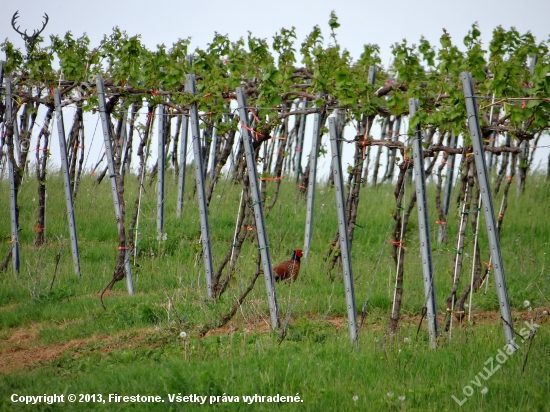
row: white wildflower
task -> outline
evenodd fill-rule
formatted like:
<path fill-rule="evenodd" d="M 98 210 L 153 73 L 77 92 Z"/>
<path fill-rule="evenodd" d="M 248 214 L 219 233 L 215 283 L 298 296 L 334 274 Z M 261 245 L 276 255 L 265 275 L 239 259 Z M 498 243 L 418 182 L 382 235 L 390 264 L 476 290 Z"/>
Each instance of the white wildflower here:
<path fill-rule="evenodd" d="M 526 309 L 530 312 L 532 311 L 532 307 L 528 307 L 530 308 Z"/>
<path fill-rule="evenodd" d="M 548 311 L 546 310 L 544 310 L 543 313 L 543 315 L 547 316 L 548 315 Z"/>
<path fill-rule="evenodd" d="M 406 400 L 406 396 L 404 395 L 402 395 L 398 397 L 399 401 L 403 402 L 404 401 Z"/>
<path fill-rule="evenodd" d="M 470 307 L 469 306 L 468 303 L 465 303 L 464 306 L 466 308 Z"/>
<path fill-rule="evenodd" d="M 394 394 L 393 392 L 388 392 L 387 395 L 388 397 L 393 398 Z"/>
<path fill-rule="evenodd" d="M 357 395 L 354 395 L 352 399 L 353 399 L 354 402 L 357 402 L 359 398 Z"/>
<path fill-rule="evenodd" d="M 404 340 L 405 343 L 409 343 L 410 342 L 410 338 L 409 337 L 405 337 Z"/>
<path fill-rule="evenodd" d="M 530 306 L 530 302 L 527 300 L 526 299 L 523 303 L 523 306 L 526 308 Z"/>
<path fill-rule="evenodd" d="M 187 333 L 184 331 L 183 330 L 180 334 L 180 338 L 185 339 L 187 337 Z"/>
<path fill-rule="evenodd" d="M 488 393 L 488 389 L 489 388 L 485 387 L 481 390 L 481 394 L 484 395 L 486 395 Z"/>

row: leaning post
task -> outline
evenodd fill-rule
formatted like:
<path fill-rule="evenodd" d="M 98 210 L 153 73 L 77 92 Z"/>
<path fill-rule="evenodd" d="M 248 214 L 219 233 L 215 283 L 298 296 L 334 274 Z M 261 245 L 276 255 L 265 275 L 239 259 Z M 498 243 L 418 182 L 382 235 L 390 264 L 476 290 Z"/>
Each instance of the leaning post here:
<path fill-rule="evenodd" d="M 468 116 L 468 122 L 474 153 L 474 158 L 478 175 L 478 180 L 481 192 L 481 198 L 490 248 L 491 258 L 496 285 L 501 317 L 503 321 L 504 335 L 507 344 L 511 344 L 514 339 L 513 319 L 511 313 L 502 258 L 500 244 L 499 235 L 496 224 L 493 205 L 484 153 L 484 150 L 472 77 L 470 72 L 462 72 L 460 76 L 462 81 Z"/>
<path fill-rule="evenodd" d="M 66 201 L 67 215 L 70 237 L 72 254 L 75 274 L 80 277 L 81 275 L 78 242 L 72 196 L 72 190 L 69 173 L 69 167 L 68 163 L 64 122 L 61 104 L 61 95 L 59 90 L 57 87 L 54 91 L 54 101 L 56 114 L 59 143 L 61 162 L 61 167 L 63 176 Z"/>
<path fill-rule="evenodd" d="M 124 223 L 121 218 L 120 199 L 118 193 L 118 185 L 117 174 L 114 165 L 114 160 L 112 142 L 113 142 L 111 126 L 106 108 L 106 103 L 104 85 L 102 75 L 97 75 L 96 82 L 100 115 L 102 124 L 104 140 L 104 145 L 106 149 L 106 156 L 108 164 L 108 170 L 112 193 L 116 220 L 119 234 L 124 231 Z M 127 241 L 124 246 L 125 258 L 125 274 L 127 290 L 130 295 L 134 295 L 134 289 L 130 259 L 130 252 L 127 248 Z"/>
<path fill-rule="evenodd" d="M 356 314 L 356 309 L 353 279 L 348 232 L 348 224 L 346 214 L 343 179 L 341 168 L 338 127 L 337 123 L 338 119 L 335 117 L 329 117 L 329 127 L 332 157 L 332 171 L 334 179 L 338 221 L 339 235 L 339 243 L 341 254 L 346 300 L 350 340 L 353 343 L 357 341 L 357 334 L 358 328 Z"/>
<path fill-rule="evenodd" d="M 420 243 L 426 306 L 427 312 L 428 331 L 430 348 L 434 350 L 437 346 L 438 329 L 436 299 L 433 266 L 430 232 L 427 203 L 427 196 L 424 166 L 424 158 L 420 128 L 417 126 L 413 131 L 414 135 L 412 143 L 413 153 L 413 162 L 415 177 Z M 412 97 L 409 101 L 409 111 L 411 118 L 415 114 L 419 106 L 418 100 Z"/>
<path fill-rule="evenodd" d="M 125 163 L 127 162 L 126 155 L 126 149 L 128 142 L 127 126 L 128 118 L 128 108 L 126 108 L 123 113 L 121 128 L 121 138 L 122 142 L 121 161 L 119 174 L 125 174 Z"/>
<path fill-rule="evenodd" d="M 247 107 L 244 87 L 241 86 L 236 89 L 240 121 L 242 128 L 242 139 L 245 155 L 251 195 L 253 203 L 249 206 L 253 208 L 258 241 L 264 273 L 265 282 L 269 304 L 272 329 L 276 329 L 280 327 L 280 316 L 276 296 L 276 292 L 274 284 L 273 269 L 271 263 L 270 254 L 262 204 L 261 201 L 260 189 L 252 139 L 247 115 Z"/>
<path fill-rule="evenodd" d="M 190 104 L 190 113 L 191 131 L 194 154 L 194 163 L 196 183 L 198 198 L 198 203 L 200 215 L 201 238 L 204 260 L 207 292 L 209 299 L 213 298 L 212 281 L 213 268 L 212 261 L 208 216 L 208 209 L 206 201 L 202 152 L 202 148 L 200 135 L 198 109 L 197 102 Z M 195 74 L 186 74 L 186 93 L 196 94 Z"/>

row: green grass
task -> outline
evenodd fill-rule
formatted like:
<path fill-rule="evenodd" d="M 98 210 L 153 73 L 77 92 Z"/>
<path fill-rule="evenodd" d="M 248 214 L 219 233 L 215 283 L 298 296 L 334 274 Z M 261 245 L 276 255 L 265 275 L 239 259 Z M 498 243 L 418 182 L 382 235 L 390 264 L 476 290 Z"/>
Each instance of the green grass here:
<path fill-rule="evenodd" d="M 358 311 L 372 287 L 366 324 L 361 330 L 359 347 L 351 347 L 345 320 L 346 313 L 343 280 L 336 271 L 330 277 L 324 257 L 337 228 L 333 188 L 319 187 L 316 197 L 315 228 L 309 262 L 302 265 L 299 283 L 277 285 L 277 296 L 283 321 L 289 313 L 292 319 L 285 341 L 279 345 L 279 334 L 268 331 L 269 319 L 264 282 L 260 280 L 227 328 L 199 339 L 199 331 L 216 326 L 220 318 L 229 311 L 255 271 L 256 250 L 251 238 L 245 242 L 231 286 L 218 303 L 207 300 L 199 241 L 198 212 L 192 193 L 193 182 L 188 180 L 183 219 L 175 218 L 176 190 L 172 175 L 167 175 L 165 219 L 166 242 L 157 242 L 155 189 L 146 185 L 140 227 L 139 256 L 133 269 L 136 294 L 128 297 L 122 281 L 105 297 L 106 311 L 101 307 L 98 294 L 111 279 L 117 255 L 117 236 L 110 189 L 105 182 L 97 188 L 89 177 L 83 180 L 75 206 L 83 278 L 74 276 L 60 175 L 49 175 L 46 232 L 48 243 L 39 249 L 33 246 L 36 222 L 36 182 L 28 176 L 20 190 L 20 219 L 21 273 L 17 275 L 10 269 L 0 275 L 0 351 L 8 357 L 18 350 L 34 348 L 37 361 L 0 373 L 0 410 L 14 410 L 9 398 L 14 393 L 25 395 L 82 393 L 162 395 L 164 404 L 73 404 L 18 406 L 21 410 L 87 410 L 94 409 L 173 410 L 216 407 L 221 410 L 404 410 L 435 411 L 460 409 L 450 395 L 463 399 L 462 391 L 504 344 L 502 327 L 498 321 L 498 302 L 491 277 L 488 293 L 473 295 L 473 313 L 494 311 L 493 321 L 478 319 L 476 323 L 454 328 L 452 340 L 443 335 L 436 352 L 428 350 L 425 323 L 416 341 L 416 322 L 424 302 L 415 208 L 406 240 L 403 320 L 398 335 L 392 340 L 386 334 L 395 270 L 386 236 L 395 204 L 392 186 L 363 189 L 352 254 Z M 518 198 L 512 187 L 501 239 L 509 295 L 519 330 L 531 315 L 522 304 L 528 299 L 533 307 L 549 305 L 548 293 L 543 295 L 548 271 L 547 255 L 550 225 L 547 215 L 550 185 L 541 177 L 530 176 L 526 193 Z M 546 316 L 542 318 L 524 374 L 522 368 L 528 344 L 520 344 L 520 349 L 484 384 L 490 391 L 483 397 L 478 387 L 462 408 L 473 410 L 546 410 L 550 381 L 548 370 L 550 335 Z M 272 262 L 288 260 L 293 249 L 303 248 L 305 201 L 296 200 L 295 184 L 284 182 L 276 205 L 266 218 Z M 239 187 L 223 180 L 217 187 L 210 207 L 211 245 L 216 270 L 232 240 L 240 193 Z M 202 395 L 297 395 L 304 401 L 296 404 L 242 403 L 213 405 L 169 404 L 167 394 Z M 456 220 L 450 219 L 450 243 L 434 249 L 438 311 L 442 315 L 450 286 Z M 473 243 L 473 235 L 467 237 L 460 292 L 468 282 Z M 6 256 L 9 246 L 9 221 L 7 212 L 0 222 L 0 257 Z M 135 177 L 128 177 L 126 190 L 127 216 L 132 212 L 138 187 Z M 0 181 L 0 210 L 9 211 L 6 181 Z M 483 218 L 479 238 L 483 262 L 489 259 Z M 62 255 L 53 289 L 48 291 L 61 243 Z M 431 222 L 435 222 L 434 187 L 429 187 Z M 42 361 L 38 353 L 49 348 L 61 354 Z M 19 341 L 9 338 L 22 331 L 31 333 L 31 339 Z M 178 335 L 183 329 L 190 335 L 184 342 Z M 380 248 L 385 248 L 375 277 Z M 269 183 L 268 197 L 272 195 L 274 183 Z M 168 310 L 168 295 L 174 306 Z M 498 208 L 501 197 L 493 199 Z M 437 229 L 432 223 L 433 240 Z"/>

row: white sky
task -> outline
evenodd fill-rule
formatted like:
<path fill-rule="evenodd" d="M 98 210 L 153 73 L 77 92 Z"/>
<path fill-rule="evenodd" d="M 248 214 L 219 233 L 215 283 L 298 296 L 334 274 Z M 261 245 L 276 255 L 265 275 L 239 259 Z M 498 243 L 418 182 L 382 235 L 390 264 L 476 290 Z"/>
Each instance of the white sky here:
<path fill-rule="evenodd" d="M 0 39 L 9 38 L 19 45 L 23 44 L 11 27 L 10 20 L 15 11 L 19 9 L 21 29 L 29 28 L 29 32 L 40 27 L 43 13 L 48 13 L 50 20 L 43 35 L 60 34 L 70 31 L 77 35 L 87 32 L 93 43 L 98 41 L 116 25 L 130 34 L 141 34 L 145 44 L 150 47 L 163 43 L 169 45 L 178 38 L 193 37 L 192 46 L 203 46 L 210 41 L 216 31 L 236 39 L 250 31 L 256 36 L 269 39 L 282 27 L 296 27 L 299 41 L 303 39 L 315 25 L 319 25 L 328 38 L 328 22 L 331 9 L 337 13 L 341 26 L 337 31 L 338 41 L 357 57 L 361 52 L 363 43 L 375 43 L 380 45 L 385 64 L 390 56 L 390 45 L 404 38 L 416 43 L 422 34 L 431 42 L 437 44 L 444 27 L 459 44 L 473 22 L 478 22 L 484 39 L 488 42 L 492 30 L 498 25 L 508 28 L 514 25 L 520 33 L 531 31 L 540 41 L 549 39 L 548 18 L 550 14 L 550 0 L 533 0 L 524 3 L 512 0 L 422 0 L 414 2 L 402 0 L 386 1 L 295 1 L 284 0 L 272 1 L 234 2 L 209 0 L 190 2 L 161 0 L 151 1 L 135 0 L 131 1 L 119 0 L 70 1 L 66 0 L 40 1 L 2 0 L 2 16 L 0 20 Z"/>
<path fill-rule="evenodd" d="M 21 48 L 24 43 L 11 27 L 11 15 L 19 9 L 18 25 L 30 32 L 40 27 L 43 13 L 48 13 L 50 20 L 42 36 L 61 35 L 70 30 L 76 37 L 86 32 L 95 46 L 105 34 L 109 34 L 116 25 L 131 35 L 141 34 L 143 42 L 150 48 L 162 43 L 169 46 L 179 38 L 192 37 L 191 51 L 198 46 L 205 47 L 215 32 L 226 34 L 233 40 L 252 32 L 255 36 L 270 39 L 282 27 L 297 27 L 298 45 L 316 24 L 320 26 L 328 43 L 329 39 L 328 21 L 331 10 L 335 10 L 341 25 L 337 30 L 338 42 L 350 51 L 353 57 L 358 58 L 365 43 L 375 43 L 380 46 L 383 65 L 387 65 L 391 55 L 390 45 L 405 38 L 411 43 L 417 43 L 422 35 L 437 47 L 443 27 L 448 31 L 456 44 L 461 44 L 472 23 L 478 21 L 485 45 L 490 40 L 492 30 L 500 24 L 506 29 L 514 26 L 521 34 L 530 30 L 539 42 L 549 39 L 550 0 L 533 0 L 526 2 L 507 0 L 465 0 L 461 1 L 433 0 L 410 1 L 396 0 L 390 2 L 380 1 L 291 1 L 287 0 L 271 1 L 234 2 L 207 0 L 192 2 L 173 1 L 111 0 L 80 1 L 56 0 L 48 2 L 33 0 L 2 0 L 2 14 L 0 18 L 0 42 L 7 38 Z M 96 119 L 87 119 L 87 136 L 95 126 Z M 542 159 L 545 168 L 548 151 L 541 151 L 537 159 Z M 66 128 L 70 127 L 71 115 L 67 113 L 65 119 Z M 57 144 L 52 144 L 52 150 L 55 160 Z M 91 154 L 88 166 L 98 157 Z M 305 158 L 310 151 L 306 146 L 304 152 Z M 329 166 L 320 164 L 325 171 Z"/>

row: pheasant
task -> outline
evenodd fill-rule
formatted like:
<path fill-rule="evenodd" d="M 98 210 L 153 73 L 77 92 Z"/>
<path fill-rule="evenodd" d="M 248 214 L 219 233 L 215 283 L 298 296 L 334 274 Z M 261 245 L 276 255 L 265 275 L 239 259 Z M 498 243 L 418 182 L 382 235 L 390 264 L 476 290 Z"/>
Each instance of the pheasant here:
<path fill-rule="evenodd" d="M 290 280 L 295 281 L 298 277 L 300 266 L 300 259 L 302 256 L 302 250 L 294 250 L 293 254 L 291 259 L 280 264 L 273 269 L 275 273 L 275 281 L 286 280 Z"/>

